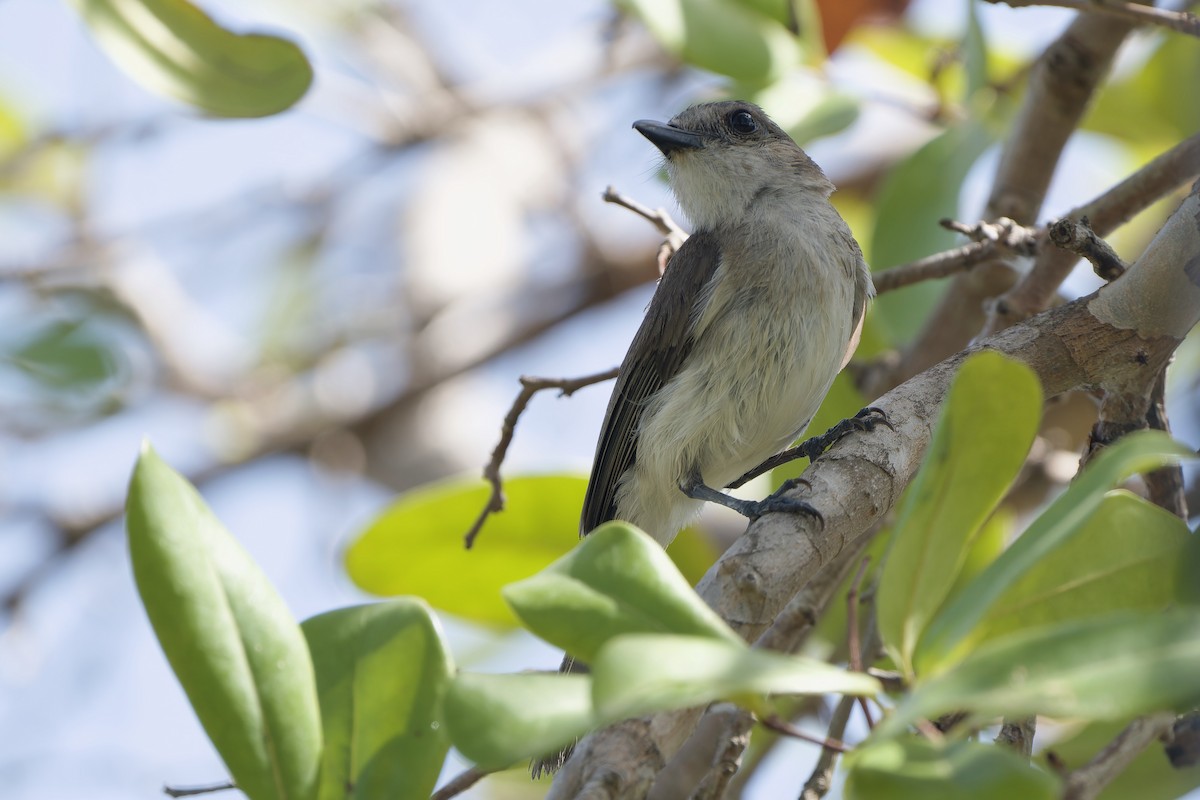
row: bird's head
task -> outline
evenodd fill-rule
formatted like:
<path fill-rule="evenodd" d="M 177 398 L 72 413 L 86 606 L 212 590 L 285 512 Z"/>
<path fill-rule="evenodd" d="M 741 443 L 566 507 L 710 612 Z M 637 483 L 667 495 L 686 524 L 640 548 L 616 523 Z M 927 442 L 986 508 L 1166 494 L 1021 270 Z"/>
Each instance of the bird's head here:
<path fill-rule="evenodd" d="M 828 198 L 833 188 L 819 168 L 789 136 L 756 105 L 739 101 L 726 101 L 698 105 L 688 108 L 665 123 L 641 119 L 632 125 L 663 153 L 673 190 L 681 206 L 696 229 L 711 230 L 723 223 L 737 222 L 757 199 L 767 198 L 774 191 L 812 191 Z"/>

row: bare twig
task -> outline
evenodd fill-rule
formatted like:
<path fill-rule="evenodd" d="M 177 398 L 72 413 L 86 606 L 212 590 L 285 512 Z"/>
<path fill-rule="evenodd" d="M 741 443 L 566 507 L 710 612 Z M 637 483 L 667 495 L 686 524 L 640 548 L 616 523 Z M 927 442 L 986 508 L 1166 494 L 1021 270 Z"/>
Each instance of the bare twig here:
<path fill-rule="evenodd" d="M 541 390 L 558 389 L 561 396 L 569 396 L 579 389 L 615 378 L 618 370 L 614 368 L 603 372 L 572 379 L 556 379 L 521 376 L 520 381 L 522 388 L 503 420 L 500 439 L 483 471 L 483 477 L 491 485 L 491 493 L 487 502 L 474 523 L 464 537 L 465 548 L 470 549 L 488 516 L 504 510 L 505 503 L 500 472 L 500 468 L 511 444 L 517 422 L 534 395 Z"/>
<path fill-rule="evenodd" d="M 849 752 L 851 748 L 843 742 L 833 739 L 814 736 L 801 730 L 787 721 L 773 715 L 761 720 L 761 724 L 767 728 L 787 736 L 818 745 L 827 750 L 831 750 L 841 753 Z"/>
<path fill-rule="evenodd" d="M 1175 714 L 1171 712 L 1159 712 L 1133 721 L 1085 765 L 1068 774 L 1063 796 L 1064 800 L 1089 800 L 1097 796 L 1108 783 L 1119 774 L 1151 743 L 1170 730 L 1175 721 Z"/>
<path fill-rule="evenodd" d="M 1188 12 L 1163 9 L 1122 0 L 986 0 L 993 4 L 1004 4 L 1014 8 L 1037 6 L 1053 6 L 1107 15 L 1137 24 L 1145 24 L 1154 25 L 1194 36 L 1200 36 L 1200 18 Z"/>
<path fill-rule="evenodd" d="M 181 787 L 163 786 L 163 793 L 173 798 L 188 797 L 220 792 L 230 790 L 237 788 L 233 782 L 223 782 L 203 786 Z"/>
<path fill-rule="evenodd" d="M 848 645 L 851 670 L 858 672 L 864 672 L 861 644 L 859 635 L 858 614 L 859 590 L 870 558 L 863 558 L 847 595 L 847 611 Z M 874 722 L 865 697 L 860 697 L 859 702 L 868 728 L 874 728 Z"/>
<path fill-rule="evenodd" d="M 689 234 L 680 227 L 663 208 L 652 210 L 640 203 L 620 193 L 614 187 L 608 186 L 602 195 L 603 200 L 626 208 L 651 222 L 660 233 L 664 235 L 665 240 L 657 255 L 660 274 L 664 271 L 670 258 L 685 242 Z"/>
<path fill-rule="evenodd" d="M 1008 253 L 1029 256 L 1037 252 L 1045 231 L 1020 225 L 1008 218 L 1002 217 L 994 221 L 981 221 L 971 225 L 947 219 L 940 220 L 940 226 L 963 234 L 972 239 L 971 243 L 882 271 L 873 276 L 877 295 L 923 281 L 951 276 Z"/>
<path fill-rule="evenodd" d="M 486 777 L 490 773 L 474 768 L 469 768 L 456 776 L 432 794 L 430 800 L 448 800 L 459 795 Z"/>
<path fill-rule="evenodd" d="M 1013 750 L 1027 759 L 1031 756 L 1034 737 L 1036 730 L 1036 717 L 1031 716 L 1015 719 L 1005 719 L 999 732 L 994 740 L 996 744 L 1006 746 Z"/>
<path fill-rule="evenodd" d="M 799 800 L 819 800 L 831 789 L 833 769 L 839 751 L 831 748 L 823 748 L 810 776 L 805 783 Z M 832 714 L 826 737 L 831 740 L 841 740 L 854 706 L 855 697 L 847 695 L 841 698 Z"/>
<path fill-rule="evenodd" d="M 1170 192 L 1194 179 L 1200 172 L 1200 133 L 1166 151 L 1119 183 L 1092 200 L 1068 212 L 1064 218 L 1087 218 L 1092 229 L 1098 236 L 1105 236 Z M 982 335 L 995 333 L 1046 308 L 1076 262 L 1075 254 L 1061 249 L 1043 248 L 1038 254 L 1032 269 L 992 305 Z"/>
<path fill-rule="evenodd" d="M 1106 281 L 1116 280 L 1127 270 L 1127 266 L 1107 242 L 1102 239 L 1091 229 L 1089 220 L 1086 216 L 1077 220 L 1068 218 L 1056 221 L 1048 229 L 1050 241 L 1058 247 L 1076 254 L 1090 262 L 1097 276 Z"/>

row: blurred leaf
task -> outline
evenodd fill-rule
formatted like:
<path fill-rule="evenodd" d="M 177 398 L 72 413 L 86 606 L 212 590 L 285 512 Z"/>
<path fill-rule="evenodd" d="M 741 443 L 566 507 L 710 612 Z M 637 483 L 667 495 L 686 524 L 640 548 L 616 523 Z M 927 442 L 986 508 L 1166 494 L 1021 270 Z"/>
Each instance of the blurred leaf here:
<path fill-rule="evenodd" d="M 108 380 L 117 370 L 114 353 L 97 335 L 96 331 L 79 320 L 61 320 L 49 324 L 42 328 L 30 339 L 12 351 L 5 360 L 48 389 L 56 391 L 87 391 Z"/>
<path fill-rule="evenodd" d="M 1102 502 L 1105 494 L 1112 486 L 1134 474 L 1157 468 L 1194 455 L 1189 449 L 1159 431 L 1134 432 L 1100 453 L 1076 479 L 1070 487 L 1033 521 L 1025 532 L 975 580 L 949 601 L 932 621 L 918 645 L 914 660 L 917 674 L 929 676 L 949 666 L 962 657 L 968 649 L 972 633 L 1006 591 L 1031 571 L 1041 560 L 1078 533 Z"/>
<path fill-rule="evenodd" d="M 872 696 L 881 690 L 875 678 L 811 659 L 750 648 L 743 642 L 696 636 L 632 634 L 619 636 L 603 646 L 592 663 L 594 704 L 599 716 L 606 720 L 617 720 L 658 711 L 704 705 L 722 698 L 737 702 L 749 695 L 834 693 Z"/>
<path fill-rule="evenodd" d="M 521 476 L 505 480 L 506 511 L 490 516 L 472 550 L 465 550 L 462 539 L 489 498 L 489 486 L 477 479 L 451 479 L 407 492 L 375 519 L 345 553 L 346 568 L 352 580 L 363 590 L 382 595 L 416 595 L 438 608 L 477 623 L 513 627 L 517 622 L 499 594 L 501 587 L 538 572 L 577 543 L 578 520 L 587 481 L 573 476 Z"/>
<path fill-rule="evenodd" d="M 948 711 L 966 710 L 979 717 L 1043 715 L 1091 720 L 1114 720 L 1159 710 L 1184 709 L 1200 702 L 1200 615 L 1193 607 L 1150 614 L 1124 612 L 1024 630 L 982 644 L 944 673 L 917 686 L 873 732 L 881 738 L 898 735 L 918 719 L 932 719 Z"/>
<path fill-rule="evenodd" d="M 321 749 L 321 726 L 313 668 L 304 636 L 267 579 L 205 505 L 194 489 L 145 445 L 132 476 L 126 508 L 130 553 L 138 589 L 162 648 L 200 720 L 238 786 L 252 800 L 311 798 L 316 787 Z"/>
<path fill-rule="evenodd" d="M 598 724 L 592 711 L 591 678 L 585 675 L 519 674 L 484 674 L 460 673 L 449 686 L 444 703 L 444 716 L 453 745 L 466 757 L 484 770 L 501 769 L 522 760 L 553 752 L 574 740 Z"/>
<path fill-rule="evenodd" d="M 314 77 L 310 64 L 298 46 L 285 38 L 262 34 L 236 34 L 220 26 L 196 6 L 185 0 L 71 0 L 105 51 L 130 76 L 147 87 L 221 117 L 261 117 L 285 111 L 306 93 Z"/>
<path fill-rule="evenodd" d="M 1175 565 L 1179 563 L 1190 534 L 1182 520 L 1159 507 L 1120 489 L 1107 495 L 1097 509 L 1068 541 L 1044 556 L 1000 597 L 969 639 L 973 644 L 1021 629 L 1121 610 L 1152 611 L 1163 609 L 1177 599 Z"/>
<path fill-rule="evenodd" d="M 680 633 L 708 636 L 742 644 L 742 640 L 704 603 L 652 538 L 625 522 L 608 522 L 595 530 L 575 549 L 533 577 L 506 586 L 502 593 L 524 625 L 533 633 L 578 658 L 590 662 L 598 649 L 613 636 L 636 632 Z"/>
<path fill-rule="evenodd" d="M 392 798 L 428 798 L 435 786 L 451 742 L 441 723 L 441 702 L 454 670 L 437 621 L 426 604 L 415 597 L 340 609 L 311 618 L 301 624 L 314 661 L 324 738 L 318 800 Z"/>
<path fill-rule="evenodd" d="M 586 487 L 586 478 L 558 474 L 505 478 L 506 511 L 490 516 L 471 551 L 464 548 L 463 537 L 488 499 L 489 487 L 477 478 L 453 478 L 406 492 L 372 522 L 345 553 L 348 575 L 362 589 L 380 595 L 412 595 L 421 597 L 436 608 L 477 623 L 512 628 L 518 623 L 499 592 L 502 587 L 538 572 L 578 543 L 579 515 Z M 692 529 L 685 529 L 667 551 L 692 584 L 699 580 L 717 556 L 710 544 Z"/>
<path fill-rule="evenodd" d="M 988 48 L 985 33 L 980 23 L 978 5 L 974 0 L 967 0 L 967 23 L 962 46 L 964 66 L 966 77 L 965 99 L 969 100 L 980 90 L 988 86 Z"/>
<path fill-rule="evenodd" d="M 761 106 L 797 143 L 804 145 L 815 139 L 840 132 L 855 122 L 859 115 L 858 99 L 850 95 L 834 91 L 809 76 L 799 73 L 792 73 L 764 88 L 734 87 L 733 96 L 742 97 Z"/>
<path fill-rule="evenodd" d="M 1096 800 L 1177 800 L 1200 786 L 1200 769 L 1175 769 L 1164 755 L 1161 745 L 1152 744 L 1136 757 L 1132 763 L 1119 772 L 1098 796 Z M 1059 739 L 1035 757 L 1045 765 L 1047 753 L 1052 752 L 1061 763 L 1071 770 L 1081 767 L 1093 758 L 1126 727 L 1128 721 L 1093 723 L 1065 740 Z"/>
<path fill-rule="evenodd" d="M 877 195 L 877 219 L 871 242 L 872 267 L 876 272 L 953 247 L 956 234 L 941 228 L 938 222 L 943 217 L 956 217 L 961 186 L 969 169 L 993 141 L 991 133 L 980 121 L 969 119 L 947 129 L 892 169 Z M 945 281 L 931 281 L 888 293 L 875 302 L 875 314 L 891 329 L 893 341 L 907 341 L 919 330 L 944 288 Z"/>
<path fill-rule="evenodd" d="M 1193 134 L 1200 128 L 1200 104 L 1192 97 L 1181 96 L 1178 92 L 1180 76 L 1200 76 L 1200 52 L 1186 36 L 1159 34 L 1160 43 L 1143 67 L 1131 70 L 1122 78 L 1105 83 L 1083 122 L 1083 128 L 1113 135 L 1144 146 L 1152 142 L 1159 144 L 1154 150 L 1164 149 Z"/>
<path fill-rule="evenodd" d="M 949 390 L 924 463 L 902 501 L 879 585 L 877 606 L 879 630 L 890 655 L 909 678 L 913 675 L 912 655 L 927 624 L 950 593 L 975 536 L 1015 479 L 1037 432 L 1042 406 L 1042 392 L 1037 378 L 1027 366 L 991 351 L 984 351 L 968 357 L 958 371 Z"/>
<path fill-rule="evenodd" d="M 752 9 L 729 0 L 619 0 L 619 4 L 637 15 L 664 48 L 690 64 L 749 83 L 767 84 L 803 60 L 803 52 L 798 40 L 780 23 Z"/>
<path fill-rule="evenodd" d="M 1061 785 L 1054 775 L 1034 767 L 1007 748 L 973 742 L 955 742 L 941 749 L 924 739 L 907 737 L 895 740 L 868 744 L 857 749 L 846 757 L 846 781 L 844 793 L 846 800 L 1007 800 L 1052 800 L 1060 795 Z"/>

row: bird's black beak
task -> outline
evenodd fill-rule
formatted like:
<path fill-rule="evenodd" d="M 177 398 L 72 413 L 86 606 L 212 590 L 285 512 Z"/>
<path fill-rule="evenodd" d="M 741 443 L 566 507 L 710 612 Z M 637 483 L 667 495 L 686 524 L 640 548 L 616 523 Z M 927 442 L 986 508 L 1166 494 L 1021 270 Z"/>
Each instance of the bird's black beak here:
<path fill-rule="evenodd" d="M 683 150 L 693 150 L 703 147 L 703 141 L 700 136 L 677 127 L 651 120 L 640 120 L 633 123 L 633 128 L 639 132 L 649 140 L 666 156 L 670 156 L 673 152 Z"/>

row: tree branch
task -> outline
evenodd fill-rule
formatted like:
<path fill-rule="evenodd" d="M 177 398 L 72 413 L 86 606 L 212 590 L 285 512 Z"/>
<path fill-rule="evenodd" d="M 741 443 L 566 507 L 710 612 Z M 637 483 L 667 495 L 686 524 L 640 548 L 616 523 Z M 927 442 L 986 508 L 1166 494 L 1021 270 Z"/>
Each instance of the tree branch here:
<path fill-rule="evenodd" d="M 696 586 L 704 600 L 748 641 L 761 635 L 781 609 L 821 568 L 862 538 L 888 513 L 921 464 L 942 402 L 958 365 L 972 352 L 988 348 L 1023 362 L 1037 374 L 1048 398 L 1082 387 L 1120 386 L 1155 377 L 1200 316 L 1200 196 L 1195 190 L 1176 211 L 1125 276 L 1091 295 L 1041 314 L 984 341 L 919 374 L 875 402 L 895 425 L 844 439 L 803 473 L 811 488 L 802 498 L 823 511 L 823 527 L 805 515 L 768 514 L 754 521 Z M 694 708 L 624 722 L 586 736 L 552 787 L 550 798 L 578 797 L 589 786 L 597 797 L 641 797 L 666 759 L 675 753 L 700 715 Z"/>
<path fill-rule="evenodd" d="M 1155 25 L 1193 36 L 1200 36 L 1200 18 L 1188 12 L 1156 8 L 1152 6 L 1118 0 L 986 0 L 993 4 L 1004 4 L 1014 8 L 1037 6 L 1051 6 L 1109 15 L 1131 23 Z"/>

